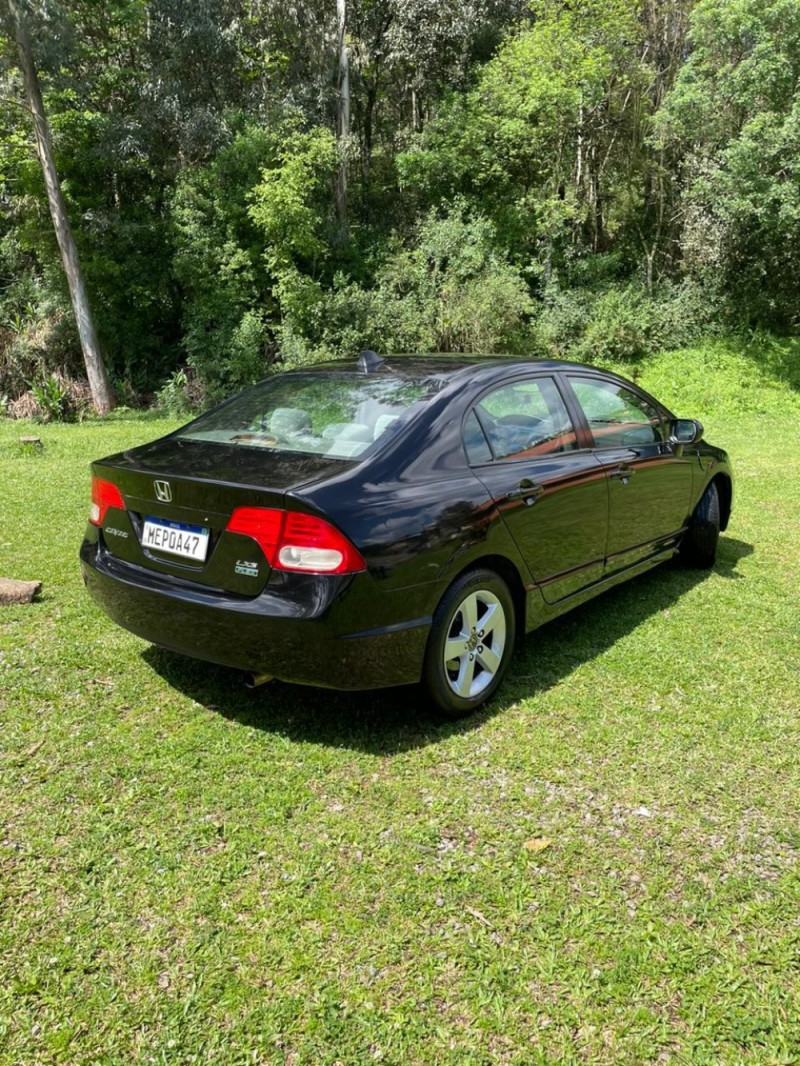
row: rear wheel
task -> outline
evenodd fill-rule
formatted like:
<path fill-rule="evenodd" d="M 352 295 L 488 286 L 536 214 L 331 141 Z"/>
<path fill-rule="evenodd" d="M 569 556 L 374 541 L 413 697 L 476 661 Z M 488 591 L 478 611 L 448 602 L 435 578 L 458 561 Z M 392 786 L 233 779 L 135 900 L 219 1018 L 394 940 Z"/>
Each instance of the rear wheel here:
<path fill-rule="evenodd" d="M 433 702 L 449 717 L 457 718 L 470 713 L 490 698 L 500 684 L 513 651 L 515 636 L 515 616 L 513 600 L 505 582 L 493 571 L 482 569 L 467 572 L 449 588 L 435 612 L 423 672 L 423 684 Z"/>
<path fill-rule="evenodd" d="M 707 488 L 693 513 L 688 528 L 680 545 L 680 558 L 685 565 L 696 568 L 707 569 L 713 566 L 716 558 L 720 527 L 720 504 L 717 486 L 713 481 Z"/>

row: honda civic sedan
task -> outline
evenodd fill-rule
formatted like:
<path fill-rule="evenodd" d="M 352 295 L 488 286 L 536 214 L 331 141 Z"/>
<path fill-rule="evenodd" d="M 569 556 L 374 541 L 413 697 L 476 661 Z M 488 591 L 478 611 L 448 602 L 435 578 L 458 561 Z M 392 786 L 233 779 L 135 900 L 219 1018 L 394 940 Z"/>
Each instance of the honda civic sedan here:
<path fill-rule="evenodd" d="M 726 452 L 705 442 L 700 422 L 679 418 L 632 382 L 596 368 L 558 361 L 441 356 L 385 357 L 366 351 L 356 362 L 339 361 L 272 375 L 160 440 L 92 463 L 91 513 L 80 555 L 84 579 L 93 598 L 116 623 L 159 646 L 266 678 L 346 690 L 421 683 L 440 710 L 454 717 L 470 712 L 492 696 L 503 678 L 516 641 L 540 625 L 677 554 L 690 566 L 711 567 L 732 508 L 732 470 Z"/>

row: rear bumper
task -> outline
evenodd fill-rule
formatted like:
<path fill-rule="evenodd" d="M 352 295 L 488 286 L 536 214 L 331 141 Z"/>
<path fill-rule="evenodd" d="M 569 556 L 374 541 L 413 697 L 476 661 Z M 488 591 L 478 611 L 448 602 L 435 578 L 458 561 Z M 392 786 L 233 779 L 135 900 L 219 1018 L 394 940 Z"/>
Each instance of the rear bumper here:
<path fill-rule="evenodd" d="M 365 608 L 383 595 L 367 573 L 353 578 L 303 577 L 304 586 L 287 591 L 268 587 L 256 598 L 244 598 L 188 585 L 176 586 L 159 574 L 122 562 L 88 540 L 81 548 L 80 557 L 84 582 L 93 599 L 115 623 L 156 645 L 209 662 L 275 677 L 283 681 L 346 690 L 362 690 L 417 683 L 420 678 L 431 619 L 429 615 L 405 621 L 392 620 L 390 610 L 382 624 L 375 625 L 374 611 Z M 358 618 L 370 619 L 362 629 Z"/>

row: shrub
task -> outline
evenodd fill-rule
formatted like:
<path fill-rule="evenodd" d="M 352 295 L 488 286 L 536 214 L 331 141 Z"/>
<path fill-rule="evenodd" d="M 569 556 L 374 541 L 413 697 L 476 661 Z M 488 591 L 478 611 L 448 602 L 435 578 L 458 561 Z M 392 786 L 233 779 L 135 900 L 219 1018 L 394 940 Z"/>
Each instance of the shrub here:
<path fill-rule="evenodd" d="M 654 302 L 638 285 L 630 286 L 614 287 L 602 293 L 594 301 L 590 316 L 582 335 L 575 347 L 574 355 L 578 358 L 588 362 L 607 363 L 638 360 L 650 350 L 655 342 Z"/>
<path fill-rule="evenodd" d="M 594 297 L 590 291 L 575 289 L 562 289 L 556 281 L 545 288 L 539 311 L 532 328 L 533 342 L 535 349 L 554 358 L 568 358 L 579 342 L 589 321 Z"/>
<path fill-rule="evenodd" d="M 43 376 L 26 391 L 13 400 L 7 400 L 6 405 L 9 416 L 18 419 L 31 419 L 42 422 L 69 422 L 82 419 L 90 410 L 92 405 L 90 389 L 86 381 L 72 377 L 62 370 L 58 370 L 50 374 Z"/>
<path fill-rule="evenodd" d="M 83 372 L 83 362 L 74 316 L 69 306 L 62 306 L 48 289 L 31 284 L 23 287 L 12 285 L 3 295 L 0 307 L 0 388 L 12 397 L 17 397 L 28 390 L 32 381 L 40 382 L 50 374 L 58 371 L 74 379 Z M 33 296 L 32 302 L 19 303 L 23 296 Z"/>
<path fill-rule="evenodd" d="M 720 333 L 724 316 L 723 302 L 713 282 L 686 279 L 678 284 L 666 283 L 649 295 L 638 281 L 619 283 L 599 289 L 561 289 L 556 282 L 545 290 L 540 311 L 532 331 L 536 348 L 555 357 L 563 357 L 591 363 L 635 363 L 653 352 L 694 344 L 701 338 Z"/>
<path fill-rule="evenodd" d="M 497 248 L 494 228 L 485 218 L 471 216 L 463 204 L 457 204 L 445 213 L 431 212 L 418 227 L 415 242 L 409 250 L 394 248 L 378 270 L 376 287 L 367 291 L 339 277 L 318 310 L 323 348 L 345 350 L 351 354 L 366 346 L 394 352 L 513 352 L 526 343 L 527 319 L 533 307 L 524 278 Z"/>
<path fill-rule="evenodd" d="M 46 422 L 51 421 L 66 421 L 67 399 L 65 391 L 54 374 L 42 379 L 40 384 L 32 386 L 31 390 L 39 409 L 39 420 Z"/>
<path fill-rule="evenodd" d="M 156 403 L 159 408 L 169 414 L 180 417 L 199 412 L 212 404 L 198 375 L 190 368 L 180 368 L 173 372 L 156 393 Z"/>

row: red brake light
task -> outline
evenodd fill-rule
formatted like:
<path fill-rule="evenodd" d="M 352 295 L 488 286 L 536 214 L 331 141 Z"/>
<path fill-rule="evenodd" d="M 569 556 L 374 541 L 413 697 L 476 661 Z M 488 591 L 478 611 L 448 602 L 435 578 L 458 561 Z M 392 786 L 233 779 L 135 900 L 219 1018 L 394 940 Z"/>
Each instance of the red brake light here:
<path fill-rule="evenodd" d="M 226 527 L 228 531 L 238 533 L 252 538 L 260 545 L 268 562 L 272 566 L 277 547 L 279 542 L 281 529 L 285 512 L 277 509 L 250 507 L 242 507 L 235 509 Z"/>
<path fill-rule="evenodd" d="M 270 565 L 274 568 L 296 572 L 336 574 L 354 573 L 366 569 L 366 564 L 362 556 L 344 535 L 323 519 L 308 514 L 265 508 L 236 508 L 228 522 L 227 530 L 252 537 L 261 547 Z"/>
<path fill-rule="evenodd" d="M 111 482 L 92 476 L 91 498 L 92 502 L 90 510 L 89 521 L 97 526 L 102 526 L 106 513 L 109 508 L 125 509 L 125 505 L 119 488 Z"/>

